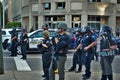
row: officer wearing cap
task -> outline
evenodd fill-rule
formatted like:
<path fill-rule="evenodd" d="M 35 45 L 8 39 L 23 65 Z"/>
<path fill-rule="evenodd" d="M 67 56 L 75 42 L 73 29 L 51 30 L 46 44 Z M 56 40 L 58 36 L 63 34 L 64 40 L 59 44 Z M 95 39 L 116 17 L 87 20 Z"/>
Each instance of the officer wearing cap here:
<path fill-rule="evenodd" d="M 27 56 L 26 57 L 27 44 L 28 40 L 28 36 L 26 32 L 26 29 L 24 28 L 22 28 L 21 32 L 22 32 L 20 36 L 20 43 L 22 56 L 21 59 L 26 60 Z"/>
<path fill-rule="evenodd" d="M 73 56 L 73 62 L 72 67 L 67 71 L 71 71 L 69 72 L 74 71 L 76 70 L 77 74 L 79 72 L 81 72 L 82 68 L 82 58 L 81 60 L 82 56 L 82 52 L 81 49 L 79 49 L 76 51 L 75 52 Z M 82 39 L 82 32 L 80 28 L 77 32 L 76 36 L 77 36 L 75 43 L 75 48 L 74 49 L 79 45 Z M 77 67 L 77 63 L 79 67 L 78 70 L 76 69 Z"/>
<path fill-rule="evenodd" d="M 11 43 L 12 41 L 11 50 L 11 55 L 9 56 L 17 56 L 17 52 L 18 40 L 18 34 L 16 30 L 16 27 L 14 27 L 11 33 Z"/>
<path fill-rule="evenodd" d="M 43 38 L 42 44 L 39 45 L 41 45 L 41 49 L 40 49 L 42 54 L 43 68 L 44 76 L 43 74 L 44 80 L 49 80 L 49 68 L 51 60 L 51 50 L 52 46 L 51 48 L 52 44 L 51 41 L 49 37 L 49 32 L 50 31 L 46 30 L 45 31 L 44 30 L 42 34 L 44 39 Z"/>
<path fill-rule="evenodd" d="M 100 62 L 102 71 L 102 75 L 101 80 L 113 80 L 112 64 L 114 57 L 115 53 L 115 49 L 117 48 L 116 40 L 112 32 L 112 29 L 108 26 L 103 26 L 102 28 L 101 26 L 100 35 L 100 59 L 101 57 Z"/>
<path fill-rule="evenodd" d="M 82 61 L 85 66 L 86 70 L 85 68 L 85 74 L 83 75 L 83 79 L 89 79 L 91 75 L 91 71 L 90 70 L 91 66 L 91 62 L 93 55 L 93 51 L 92 51 L 94 46 L 96 45 L 96 40 L 94 36 L 92 35 L 90 29 L 91 31 L 90 26 L 86 26 L 82 29 L 84 34 L 85 35 L 83 35 L 81 43 L 80 43 L 76 49 L 77 50 L 81 48 L 82 48 Z"/>
<path fill-rule="evenodd" d="M 70 42 L 70 38 L 66 33 L 67 28 L 67 24 L 63 22 L 62 22 L 58 24 L 58 28 L 57 32 L 58 34 L 56 38 L 55 36 L 56 50 L 56 54 L 55 52 L 57 66 L 58 70 L 59 80 L 65 80 L 65 71 L 64 73 L 65 64 L 67 57 L 67 55 L 66 55 L 68 47 Z M 55 74 L 53 68 L 50 68 L 49 71 L 50 73 L 49 80 L 55 80 Z"/>

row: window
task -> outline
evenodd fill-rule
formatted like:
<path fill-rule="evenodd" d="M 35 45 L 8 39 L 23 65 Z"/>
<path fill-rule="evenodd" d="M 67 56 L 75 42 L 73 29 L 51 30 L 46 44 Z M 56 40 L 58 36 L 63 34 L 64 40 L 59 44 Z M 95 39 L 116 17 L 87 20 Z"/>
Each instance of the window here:
<path fill-rule="evenodd" d="M 81 21 L 80 23 L 81 19 L 81 15 L 72 15 L 72 27 L 81 27 Z"/>
<path fill-rule="evenodd" d="M 81 16 L 79 15 L 72 15 L 72 21 L 80 21 L 81 20 Z"/>
<path fill-rule="evenodd" d="M 117 0 L 117 3 L 120 4 L 120 0 Z"/>
<path fill-rule="evenodd" d="M 88 2 L 101 2 L 101 0 L 88 0 Z"/>
<path fill-rule="evenodd" d="M 48 23 L 50 28 L 56 28 L 57 27 L 57 23 L 60 22 L 66 21 L 65 20 L 65 15 L 54 15 L 52 16 L 44 16 L 44 19 L 45 23 Z"/>
<path fill-rule="evenodd" d="M 56 2 L 57 9 L 65 9 L 65 2 L 58 2 L 57 4 Z"/>
<path fill-rule="evenodd" d="M 45 16 L 45 21 L 65 21 L 65 16 L 61 15 L 57 15 L 53 16 Z"/>
<path fill-rule="evenodd" d="M 88 17 L 88 26 L 90 26 L 99 30 L 100 28 L 101 17 L 100 16 L 90 15 Z"/>
<path fill-rule="evenodd" d="M 44 9 L 46 10 L 50 10 L 51 8 L 51 4 L 49 3 L 44 3 Z"/>

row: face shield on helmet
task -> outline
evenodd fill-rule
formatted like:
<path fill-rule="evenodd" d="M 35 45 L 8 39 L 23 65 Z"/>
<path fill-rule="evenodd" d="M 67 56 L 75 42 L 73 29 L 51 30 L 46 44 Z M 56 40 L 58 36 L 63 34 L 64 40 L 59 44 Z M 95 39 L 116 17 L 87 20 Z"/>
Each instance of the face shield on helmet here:
<path fill-rule="evenodd" d="M 85 33 L 83 34 L 88 33 L 89 33 L 91 29 L 90 30 L 90 26 L 86 26 L 82 28 L 82 33 Z"/>
<path fill-rule="evenodd" d="M 105 35 L 106 36 L 110 34 L 112 34 L 112 29 L 108 26 L 105 26 L 101 27 L 100 31 L 100 35 Z"/>

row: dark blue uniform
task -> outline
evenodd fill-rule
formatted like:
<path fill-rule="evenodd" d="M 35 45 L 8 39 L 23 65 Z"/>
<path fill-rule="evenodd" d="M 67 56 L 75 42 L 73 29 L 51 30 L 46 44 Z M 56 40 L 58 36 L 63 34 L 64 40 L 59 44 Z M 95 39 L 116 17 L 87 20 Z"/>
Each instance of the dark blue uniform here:
<path fill-rule="evenodd" d="M 79 72 L 80 72 L 82 68 L 82 59 L 81 61 L 82 55 L 82 49 L 81 51 L 80 49 L 76 51 L 73 55 L 73 62 L 72 67 L 67 71 L 74 71 L 76 68 L 77 63 L 79 66 L 78 70 L 76 71 Z M 77 47 L 80 43 L 82 39 L 82 36 L 77 36 L 75 43 L 75 48 L 77 48 Z"/>
<path fill-rule="evenodd" d="M 43 64 L 43 70 L 46 80 L 49 80 L 49 74 L 48 70 L 49 72 L 49 68 L 51 61 L 51 54 L 52 56 L 51 51 L 51 46 L 52 48 L 51 40 L 48 38 L 50 37 L 44 39 L 42 44 L 45 44 L 49 47 L 47 48 L 42 46 L 41 48 L 42 52 L 41 50 L 42 54 L 42 58 Z"/>
<path fill-rule="evenodd" d="M 59 78 L 59 80 L 64 80 L 64 74 L 65 76 L 64 71 L 64 69 L 67 56 L 66 54 L 67 52 L 68 47 L 70 43 L 70 38 L 66 33 L 62 35 L 59 35 L 58 33 L 57 39 L 59 40 L 58 44 L 57 42 L 55 46 L 56 46 L 55 50 L 56 48 L 56 54 L 55 52 L 57 66 L 58 70 Z M 50 76 L 49 80 L 55 80 L 55 76 L 54 71 L 52 67 L 50 67 L 50 71 L 48 72 L 50 72 Z"/>
<path fill-rule="evenodd" d="M 91 48 L 86 51 L 83 49 L 86 47 L 92 43 L 92 42 L 96 41 L 95 36 L 91 35 L 93 34 L 87 33 L 89 34 L 85 34 L 82 38 L 82 43 L 81 41 L 82 47 L 82 52 L 83 50 L 82 55 L 82 61 L 85 66 L 86 70 L 85 71 L 85 75 L 84 76 L 88 78 L 91 76 L 90 66 L 93 55 L 93 48 Z"/>
<path fill-rule="evenodd" d="M 11 56 L 17 56 L 17 52 L 18 40 L 18 34 L 16 30 L 13 30 L 11 34 L 11 41 L 12 39 L 11 43 L 12 41 L 11 50 Z M 16 37 L 16 38 L 15 39 L 15 37 Z"/>
<path fill-rule="evenodd" d="M 112 35 L 110 35 L 106 37 L 101 37 L 102 39 L 100 41 L 100 52 L 101 50 L 100 54 L 101 60 L 100 58 L 101 61 L 100 62 L 102 70 L 102 76 L 101 80 L 107 80 L 108 77 L 109 80 L 113 80 L 113 76 L 111 75 L 113 75 L 112 68 L 112 63 L 114 58 L 115 52 L 114 50 L 107 51 L 103 51 L 103 49 L 110 49 L 110 46 L 115 45 L 116 45 L 116 41 L 114 36 Z M 106 45 L 103 45 L 104 44 Z"/>
<path fill-rule="evenodd" d="M 22 33 L 20 37 L 20 44 L 21 48 L 22 58 L 24 61 L 27 57 L 26 54 L 27 46 L 27 42 L 28 40 L 25 41 L 23 40 L 28 39 L 28 35 L 26 33 L 24 34 Z"/>
<path fill-rule="evenodd" d="M 97 50 L 97 44 L 94 46 L 93 55 L 94 53 L 93 58 L 94 60 L 94 55 L 96 57 L 96 61 L 98 61 L 98 57 Z M 96 34 L 94 31 L 93 36 L 95 36 L 96 41 L 98 38 L 97 32 Z"/>

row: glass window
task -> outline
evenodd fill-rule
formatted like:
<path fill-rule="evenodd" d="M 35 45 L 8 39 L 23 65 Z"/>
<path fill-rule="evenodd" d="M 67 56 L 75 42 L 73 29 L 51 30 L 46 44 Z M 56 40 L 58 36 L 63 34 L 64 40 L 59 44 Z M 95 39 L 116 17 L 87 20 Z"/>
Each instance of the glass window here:
<path fill-rule="evenodd" d="M 42 31 L 37 31 L 39 32 L 34 33 L 31 37 L 37 38 L 42 37 Z"/>
<path fill-rule="evenodd" d="M 88 2 L 101 2 L 101 0 L 88 0 Z"/>
<path fill-rule="evenodd" d="M 63 15 L 57 15 L 53 16 L 45 16 L 45 21 L 65 21 L 65 16 Z"/>
<path fill-rule="evenodd" d="M 51 8 L 51 3 L 44 3 L 44 9 L 46 10 L 50 10 Z"/>
<path fill-rule="evenodd" d="M 81 15 L 72 15 L 72 21 L 81 21 Z"/>
<path fill-rule="evenodd" d="M 88 18 L 88 26 L 92 26 L 90 27 L 95 28 L 99 30 L 100 28 L 101 17 L 99 16 L 93 15 L 89 15 Z"/>
<path fill-rule="evenodd" d="M 56 2 L 57 9 L 65 9 L 65 2 L 58 2 L 57 4 Z"/>
<path fill-rule="evenodd" d="M 88 21 L 100 21 L 100 16 L 88 15 Z"/>
<path fill-rule="evenodd" d="M 120 0 L 117 0 L 117 3 L 120 4 Z"/>
<path fill-rule="evenodd" d="M 4 31 L 2 31 L 2 35 L 6 35 L 6 32 Z"/>

